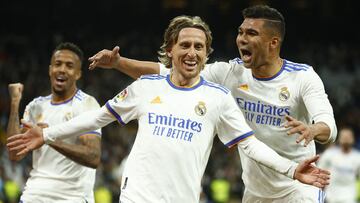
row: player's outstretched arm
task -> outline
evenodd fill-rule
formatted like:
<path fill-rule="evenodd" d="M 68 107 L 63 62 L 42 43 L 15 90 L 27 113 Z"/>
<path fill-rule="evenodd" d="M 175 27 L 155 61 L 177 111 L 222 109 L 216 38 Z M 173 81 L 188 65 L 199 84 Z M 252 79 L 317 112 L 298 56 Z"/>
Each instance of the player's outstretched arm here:
<path fill-rule="evenodd" d="M 97 67 L 107 69 L 111 69 L 113 68 L 122 72 L 126 74 L 135 79 L 139 78 L 141 75 L 150 74 L 160 74 L 160 68 L 158 63 L 146 61 L 142 61 L 131 59 L 124 57 L 120 56 L 119 51 L 120 47 L 116 46 L 112 49 L 114 50 L 109 50 L 105 49 L 97 53 L 88 59 L 90 63 L 89 68 L 91 70 Z"/>
<path fill-rule="evenodd" d="M 50 144 L 54 143 L 58 139 L 64 139 L 69 137 L 83 134 L 100 128 L 114 121 L 116 119 L 107 111 L 106 107 L 105 107 L 92 111 L 85 112 L 69 121 L 48 128 L 42 129 L 38 126 L 27 123 L 22 121 L 22 123 L 30 128 L 29 130 L 22 134 L 15 135 L 9 138 L 7 146 L 10 151 L 14 151 L 19 150 L 17 155 L 21 155 L 40 147 L 45 143 Z"/>
<path fill-rule="evenodd" d="M 14 84 L 9 84 L 8 87 L 11 102 L 10 105 L 10 109 L 9 120 L 7 128 L 7 137 L 10 137 L 16 134 L 19 134 L 21 131 L 19 120 L 19 107 L 22 96 L 23 88 L 23 84 L 19 83 L 12 83 Z M 18 161 L 22 159 L 26 154 L 25 154 L 21 156 L 16 156 L 17 152 L 15 151 L 9 151 L 9 159 L 13 161 Z"/>
<path fill-rule="evenodd" d="M 300 182 L 322 188 L 329 184 L 330 173 L 329 172 L 315 167 L 312 163 L 319 159 L 318 157 L 314 157 L 299 164 L 283 157 L 278 154 L 272 149 L 259 140 L 255 136 L 251 136 L 246 139 L 239 142 L 238 145 L 239 150 L 243 150 L 249 157 L 257 162 L 291 178 L 299 180 Z"/>

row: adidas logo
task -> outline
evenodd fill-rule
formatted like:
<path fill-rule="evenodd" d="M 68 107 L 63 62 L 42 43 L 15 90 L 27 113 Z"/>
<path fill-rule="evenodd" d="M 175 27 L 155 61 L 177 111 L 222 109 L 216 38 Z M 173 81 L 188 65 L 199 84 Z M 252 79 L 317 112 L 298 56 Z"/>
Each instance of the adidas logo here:
<path fill-rule="evenodd" d="M 243 84 L 238 87 L 238 88 L 242 90 L 248 91 L 249 88 L 247 84 Z"/>
<path fill-rule="evenodd" d="M 151 102 L 151 104 L 158 104 L 162 103 L 162 102 L 159 96 L 155 97 Z"/>

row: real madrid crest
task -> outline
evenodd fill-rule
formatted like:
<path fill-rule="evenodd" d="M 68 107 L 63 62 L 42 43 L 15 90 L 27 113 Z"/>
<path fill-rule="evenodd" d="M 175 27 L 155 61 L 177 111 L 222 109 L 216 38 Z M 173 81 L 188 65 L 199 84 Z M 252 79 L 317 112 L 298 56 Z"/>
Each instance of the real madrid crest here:
<path fill-rule="evenodd" d="M 68 121 L 72 119 L 73 117 L 73 116 L 72 112 L 66 112 L 64 118 L 65 116 L 65 120 Z"/>
<path fill-rule="evenodd" d="M 198 105 L 195 106 L 195 113 L 200 116 L 204 116 L 205 115 L 207 110 L 204 102 L 200 101 L 199 101 Z"/>
<path fill-rule="evenodd" d="M 290 97 L 290 93 L 287 87 L 282 87 L 279 94 L 279 99 L 282 101 L 287 101 Z"/>

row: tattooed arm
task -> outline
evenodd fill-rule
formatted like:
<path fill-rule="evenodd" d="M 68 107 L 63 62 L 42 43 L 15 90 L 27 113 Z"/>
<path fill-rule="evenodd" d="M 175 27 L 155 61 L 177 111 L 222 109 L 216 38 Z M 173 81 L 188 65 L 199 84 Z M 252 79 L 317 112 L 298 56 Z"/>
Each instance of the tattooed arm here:
<path fill-rule="evenodd" d="M 52 147 L 60 153 L 77 163 L 88 167 L 95 168 L 100 164 L 101 150 L 101 138 L 98 136 L 94 134 L 86 134 L 84 135 L 83 135 L 78 138 L 79 142 L 79 144 L 70 144 L 60 140 L 59 139 L 49 145 Z"/>
<path fill-rule="evenodd" d="M 20 83 L 12 83 L 14 84 L 9 84 L 8 88 L 11 102 L 10 105 L 10 112 L 8 124 L 7 129 L 7 138 L 8 138 L 16 134 L 17 134 L 21 133 L 22 129 L 20 128 L 19 117 L 19 105 L 21 100 L 23 88 L 23 85 Z M 16 155 L 18 151 L 8 151 L 9 155 L 9 159 L 13 161 L 18 161 L 22 159 L 26 156 L 26 154 L 19 156 Z"/>

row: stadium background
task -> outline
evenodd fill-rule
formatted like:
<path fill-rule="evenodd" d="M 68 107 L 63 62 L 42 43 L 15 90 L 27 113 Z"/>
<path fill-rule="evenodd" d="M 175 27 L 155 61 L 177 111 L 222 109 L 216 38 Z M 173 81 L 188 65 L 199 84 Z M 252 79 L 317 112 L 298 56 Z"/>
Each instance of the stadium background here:
<path fill-rule="evenodd" d="M 36 1 L 2 0 L 0 4 L 0 168 L 0 202 L 6 199 L 16 199 L 18 190 L 22 188 L 31 166 L 31 156 L 17 164 L 9 162 L 4 148 L 5 134 L 9 110 L 8 83 L 21 81 L 25 86 L 20 112 L 22 113 L 26 104 L 39 95 L 47 95 L 51 92 L 48 77 L 48 67 L 52 51 L 59 42 L 68 41 L 78 44 L 84 51 L 86 58 L 105 48 L 110 49 L 116 45 L 121 46 L 120 55 L 132 58 L 157 61 L 156 52 L 162 41 L 162 35 L 170 19 L 181 14 L 201 16 L 210 26 L 214 39 L 213 44 L 214 52 L 210 57 L 210 62 L 231 59 L 239 56 L 235 42 L 238 27 L 242 21 L 241 10 L 250 5 L 264 3 L 276 8 L 285 15 L 287 30 L 281 56 L 287 59 L 312 65 L 323 80 L 333 108 L 338 126 L 350 126 L 354 128 L 357 136 L 357 147 L 360 148 L 360 87 L 360 53 L 358 23 L 359 15 L 353 0 L 336 1 L 332 0 L 292 0 L 288 1 L 272 0 L 135 0 L 127 1 L 113 0 L 91 1 Z M 130 125 L 121 128 L 115 123 L 103 128 L 102 151 L 102 163 L 97 172 L 96 190 L 104 202 L 111 196 L 110 202 L 118 202 L 120 167 L 122 159 L 128 154 L 136 134 L 137 124 L 133 121 Z M 238 202 L 242 195 L 243 187 L 238 156 L 234 150 L 228 150 L 216 140 L 203 181 L 204 191 L 204 202 L 216 199 L 220 202 Z M 83 76 L 79 83 L 79 88 L 96 97 L 101 105 L 130 83 L 133 79 L 113 70 L 96 70 L 91 72 L 87 70 L 88 62 L 83 64 Z M 325 147 L 319 146 L 318 153 L 322 152 Z"/>

